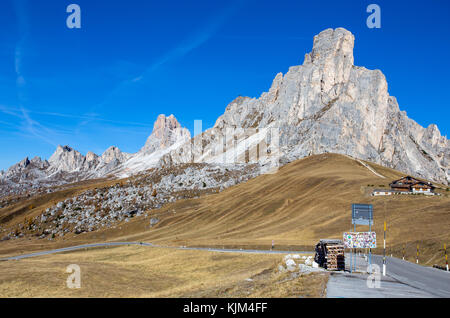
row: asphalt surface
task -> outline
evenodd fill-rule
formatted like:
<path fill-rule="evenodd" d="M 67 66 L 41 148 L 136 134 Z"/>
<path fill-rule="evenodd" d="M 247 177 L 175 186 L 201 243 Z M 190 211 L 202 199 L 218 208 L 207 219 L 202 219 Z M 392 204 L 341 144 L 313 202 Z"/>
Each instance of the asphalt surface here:
<path fill-rule="evenodd" d="M 366 282 L 370 279 L 369 274 L 331 273 L 327 286 L 327 297 L 330 298 L 430 298 L 437 297 L 427 292 L 402 283 L 388 276 L 382 277 L 379 286 L 370 285 Z"/>
<path fill-rule="evenodd" d="M 430 267 L 423 266 L 395 258 L 387 257 L 386 260 L 386 274 L 391 277 L 402 283 L 429 293 L 437 297 L 441 297 L 450 298 L 450 272 Z M 378 265 L 382 269 L 383 256 L 374 255 L 372 258 L 373 263 Z"/>
<path fill-rule="evenodd" d="M 349 273 L 351 254 L 346 254 L 346 268 L 347 272 L 332 272 L 327 285 L 327 297 L 332 298 L 418 298 L 446 298 L 450 297 L 450 272 L 440 270 L 411 263 L 394 258 L 387 258 L 386 272 L 386 276 L 382 276 L 382 256 L 372 255 L 372 262 L 379 266 L 380 276 L 380 284 L 374 288 L 374 284 L 368 284 L 368 279 L 373 282 L 373 276 L 367 275 L 368 267 L 367 259 L 362 255 L 356 256 L 356 272 Z M 355 256 L 351 261 L 355 263 Z M 372 270 L 376 271 L 375 266 Z"/>
<path fill-rule="evenodd" d="M 0 258 L 0 261 L 17 260 L 28 258 L 48 255 L 52 254 L 59 253 L 74 251 L 89 248 L 108 247 L 130 245 L 136 245 L 153 247 L 160 248 L 168 248 L 184 250 L 193 250 L 204 251 L 228 253 L 240 253 L 263 254 L 309 254 L 314 252 L 302 251 L 289 251 L 267 250 L 245 249 L 225 249 L 213 248 L 191 247 L 186 247 L 182 246 L 178 247 L 157 245 L 156 244 L 141 242 L 109 242 L 107 243 L 98 243 L 81 245 L 68 247 L 46 251 L 42 251 L 28 254 L 24 254 L 10 257 Z"/>

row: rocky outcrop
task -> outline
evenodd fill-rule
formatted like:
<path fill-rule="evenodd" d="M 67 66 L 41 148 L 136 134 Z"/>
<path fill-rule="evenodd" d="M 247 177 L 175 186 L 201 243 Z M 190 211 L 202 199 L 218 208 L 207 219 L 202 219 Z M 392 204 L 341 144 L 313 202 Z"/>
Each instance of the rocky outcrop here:
<path fill-rule="evenodd" d="M 105 167 L 109 167 L 109 170 L 112 170 L 127 160 L 130 156 L 129 154 L 121 152 L 119 148 L 113 146 L 109 148 L 100 156 L 99 156 L 92 152 L 88 152 L 85 157 L 79 152 L 67 146 L 58 146 L 54 154 L 50 157 L 49 162 L 50 165 L 49 172 L 57 172 L 78 173 L 82 177 L 92 176 L 101 177 L 103 173 L 107 173 Z M 101 174 L 97 172 L 101 170 Z"/>
<path fill-rule="evenodd" d="M 19 224 L 16 228 L 4 229 L 12 240 L 21 237 L 25 234 L 39 236 L 39 238 L 63 236 L 71 232 L 77 234 L 94 231 L 106 227 L 111 227 L 120 222 L 129 222 L 132 218 L 144 214 L 147 218 L 150 210 L 160 208 L 167 203 L 189 198 L 197 198 L 202 195 L 220 192 L 226 188 L 253 178 L 260 173 L 257 165 L 237 165 L 230 169 L 212 165 L 202 164 L 189 164 L 187 165 L 180 165 L 174 168 L 156 168 L 147 173 L 138 174 L 132 180 L 118 182 L 113 185 L 88 190 L 75 196 L 53 204 L 40 214 L 30 218 L 26 224 Z M 149 222 L 152 226 L 159 222 L 154 220 Z"/>
<path fill-rule="evenodd" d="M 50 166 L 49 162 L 38 157 L 35 157 L 29 161 L 28 157 L 18 163 L 10 167 L 7 171 L 0 175 L 1 179 L 6 180 L 17 183 L 38 178 L 44 175 L 46 170 Z"/>
<path fill-rule="evenodd" d="M 325 30 L 315 37 L 312 51 L 305 55 L 303 66 L 292 66 L 285 75 L 279 73 L 275 78 L 270 89 L 258 98 L 238 97 L 227 106 L 223 115 L 218 118 L 214 127 L 164 157 L 162 162 L 174 164 L 198 158 L 197 162 L 208 161 L 214 157 L 210 149 L 229 129 L 242 128 L 246 133 L 234 137 L 236 145 L 235 149 L 245 149 L 239 146 L 264 130 L 269 128 L 278 129 L 280 138 L 278 144 L 283 163 L 314 154 L 329 152 L 344 154 L 370 161 L 437 182 L 448 184 L 450 155 L 449 140 L 441 135 L 435 124 L 425 129 L 407 117 L 406 113 L 400 110 L 396 98 L 389 95 L 387 81 L 381 71 L 355 66 L 353 57 L 354 37 L 350 32 L 342 28 Z M 263 138 L 255 138 L 259 141 Z"/>
<path fill-rule="evenodd" d="M 105 164 L 108 164 L 114 161 L 123 162 L 125 162 L 130 156 L 130 154 L 124 153 L 120 151 L 120 149 L 114 146 L 112 146 L 106 150 L 102 155 L 101 158 L 101 162 Z"/>
<path fill-rule="evenodd" d="M 158 116 L 158 117 L 154 125 L 153 131 L 147 140 L 144 146 L 141 150 L 141 152 L 148 153 L 152 153 L 156 151 L 161 149 L 165 149 L 181 141 L 185 141 L 190 140 L 190 132 L 185 127 L 183 129 L 173 114 L 167 117 L 163 114 Z"/>
<path fill-rule="evenodd" d="M 53 155 L 48 160 L 51 166 L 51 170 L 57 171 L 72 172 L 80 170 L 80 169 L 85 161 L 85 157 L 79 152 L 73 149 L 68 146 L 63 146 L 59 145 Z"/>
<path fill-rule="evenodd" d="M 126 177 L 157 166 L 161 166 L 160 162 L 160 158 L 183 144 L 188 142 L 191 138 L 189 130 L 183 128 L 173 114 L 167 117 L 162 114 L 158 116 L 151 134 L 148 138 L 144 146 L 137 153 L 132 155 L 128 160 L 110 172 L 119 177 Z"/>

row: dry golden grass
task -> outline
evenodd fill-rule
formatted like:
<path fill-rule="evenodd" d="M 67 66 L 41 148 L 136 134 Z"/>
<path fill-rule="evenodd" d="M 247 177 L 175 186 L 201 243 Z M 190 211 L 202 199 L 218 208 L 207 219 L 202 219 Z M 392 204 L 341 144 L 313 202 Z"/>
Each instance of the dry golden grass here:
<path fill-rule="evenodd" d="M 63 254 L 58 254 L 17 261 L 0 262 L 0 297 L 291 297 L 323 297 L 328 277 L 326 273 L 311 274 L 294 278 L 291 273 L 278 273 L 276 268 L 282 261 L 282 255 L 242 254 L 153 248 L 140 246 L 125 246 L 112 248 L 94 249 Z M 78 264 L 81 269 L 81 289 L 70 289 L 66 287 L 66 280 L 69 274 L 64 272 L 69 264 Z M 246 280 L 252 278 L 251 282 Z"/>
<path fill-rule="evenodd" d="M 444 192 L 441 197 L 415 196 L 373 197 L 368 194 L 375 188 L 388 185 L 392 180 L 402 177 L 402 173 L 375 164 L 369 163 L 376 171 L 388 177 L 384 179 L 376 176 L 360 163 L 345 156 L 333 154 L 323 154 L 296 161 L 281 168 L 275 175 L 264 175 L 216 194 L 205 196 L 198 199 L 180 200 L 150 213 L 161 220 L 155 227 L 148 228 L 149 218 L 141 217 L 108 230 L 65 237 L 54 242 L 24 239 L 0 243 L 0 255 L 13 255 L 28 251 L 47 249 L 98 241 L 143 241 L 176 246 L 205 246 L 255 248 L 269 248 L 273 238 L 277 249 L 310 250 L 320 238 L 341 238 L 344 231 L 351 230 L 351 203 L 370 203 L 374 205 L 375 223 L 373 229 L 378 233 L 378 245 L 382 247 L 383 221 L 387 220 L 388 228 L 387 240 L 388 252 L 400 257 L 405 243 L 407 259 L 414 259 L 417 242 L 420 247 L 420 262 L 424 264 L 443 263 L 442 247 L 445 242 L 450 246 L 450 196 Z M 368 227 L 358 226 L 357 230 L 368 230 Z M 382 253 L 380 248 L 375 253 Z"/>

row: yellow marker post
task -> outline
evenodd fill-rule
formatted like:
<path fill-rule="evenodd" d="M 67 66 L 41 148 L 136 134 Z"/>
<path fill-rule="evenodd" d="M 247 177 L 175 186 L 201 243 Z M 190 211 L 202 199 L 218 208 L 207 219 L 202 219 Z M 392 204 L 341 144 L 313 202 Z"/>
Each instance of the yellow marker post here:
<path fill-rule="evenodd" d="M 449 271 L 448 258 L 446 247 L 446 245 L 444 242 L 444 251 L 445 257 L 446 267 L 446 271 Z"/>

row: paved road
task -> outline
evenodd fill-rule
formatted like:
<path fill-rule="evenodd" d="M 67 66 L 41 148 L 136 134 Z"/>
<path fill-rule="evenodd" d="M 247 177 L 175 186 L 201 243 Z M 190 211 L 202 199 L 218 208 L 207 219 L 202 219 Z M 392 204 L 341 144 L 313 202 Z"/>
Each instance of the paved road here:
<path fill-rule="evenodd" d="M 151 247 L 164 248 L 170 248 L 184 250 L 194 250 L 216 252 L 241 253 L 264 254 L 309 254 L 314 252 L 300 251 L 287 251 L 267 250 L 245 249 L 228 249 L 212 248 L 190 247 L 182 247 L 165 246 L 142 242 L 109 242 L 107 243 L 98 243 L 81 245 L 68 247 L 46 251 L 42 251 L 33 253 L 14 256 L 4 258 L 0 258 L 0 261 L 16 260 L 59 253 L 79 250 L 89 248 L 106 247 L 113 246 L 136 245 L 147 246 Z"/>
<path fill-rule="evenodd" d="M 335 272 L 331 274 L 327 287 L 327 297 L 334 298 L 412 298 L 419 297 L 423 298 L 434 297 L 450 297 L 450 273 L 444 271 L 407 262 L 394 258 L 387 258 L 387 276 L 381 276 L 381 279 L 379 288 L 369 288 L 367 283 L 368 273 L 366 275 L 368 264 L 363 256 L 356 256 L 356 273 Z M 373 263 L 380 267 L 380 272 L 382 269 L 382 257 L 376 255 L 372 257 Z M 350 255 L 346 254 L 346 269 L 349 270 L 350 260 Z"/>
<path fill-rule="evenodd" d="M 379 288 L 368 288 L 367 281 L 369 274 L 331 273 L 327 286 L 327 297 L 330 298 L 431 298 L 435 296 L 425 291 L 407 285 L 387 276 L 382 278 L 380 282 Z"/>
<path fill-rule="evenodd" d="M 391 277 L 407 285 L 427 292 L 437 297 L 450 297 L 450 272 L 445 271 L 429 267 L 426 267 L 405 261 L 395 258 L 387 257 L 386 262 L 386 274 Z M 382 269 L 382 256 L 374 255 L 372 259 L 373 263 L 379 265 Z"/>

